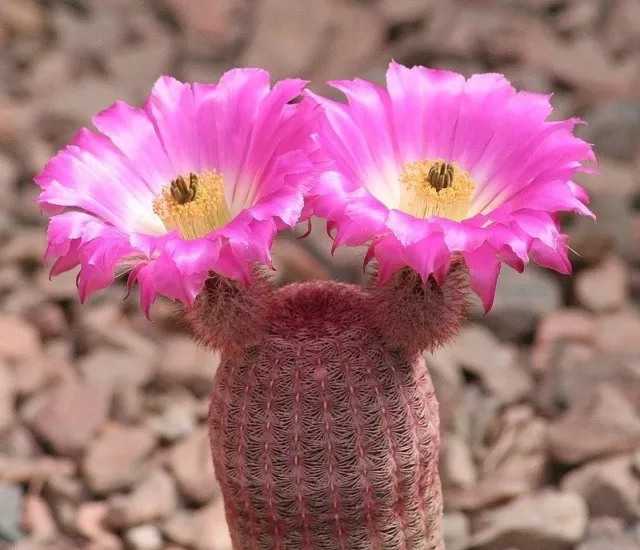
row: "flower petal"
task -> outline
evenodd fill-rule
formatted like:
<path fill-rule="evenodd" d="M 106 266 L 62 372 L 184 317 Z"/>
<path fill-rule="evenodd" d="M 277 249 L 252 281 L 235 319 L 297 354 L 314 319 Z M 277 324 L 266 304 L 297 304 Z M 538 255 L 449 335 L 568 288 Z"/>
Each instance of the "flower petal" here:
<path fill-rule="evenodd" d="M 85 129 L 45 167 L 36 180 L 43 189 L 38 201 L 55 215 L 50 222 L 47 260 L 54 260 L 52 276 L 80 266 L 77 282 L 82 301 L 113 283 L 118 274 L 129 271 L 128 287 L 139 284 L 141 305 L 147 315 L 158 294 L 191 305 L 211 271 L 247 282 L 255 262 L 272 265 L 270 250 L 279 228 L 293 227 L 303 215 L 312 215 L 304 203 L 304 194 L 315 181 L 318 163 L 325 162 L 311 136 L 322 113 L 309 102 L 294 105 L 290 101 L 300 95 L 304 81 L 287 79 L 270 89 L 268 72 L 257 69 L 240 69 L 227 72 L 217 85 L 186 85 L 166 76 L 158 79 L 143 110 L 119 102 L 93 118 L 102 135 Z M 227 201 L 238 200 L 230 222 L 196 239 L 184 240 L 177 230 L 168 233 L 152 205 L 160 190 L 181 174 L 211 170 L 223 176 Z"/>
<path fill-rule="evenodd" d="M 315 139 L 333 164 L 324 167 L 308 197 L 315 215 L 327 218 L 327 226 L 335 231 L 334 246 L 370 244 L 365 260 L 377 259 L 381 281 L 403 266 L 414 268 L 424 279 L 432 275 L 442 283 L 454 256 L 462 255 L 470 271 L 470 286 L 480 297 L 487 312 L 491 308 L 502 262 L 521 272 L 531 259 L 566 274 L 569 270 L 566 237 L 559 231 L 557 212 L 567 211 L 590 216 L 587 193 L 572 181 L 577 171 L 592 171 L 584 164 L 595 160 L 591 146 L 572 134 L 577 120 L 554 122 L 546 121 L 551 111 L 549 96 L 516 91 L 502 74 L 475 75 L 468 80 L 454 73 L 391 63 L 387 75 L 388 97 L 384 90 L 362 81 L 332 83 L 348 95 L 348 106 L 310 94 L 311 99 L 325 112 Z M 467 219 L 455 221 L 434 216 L 422 220 L 399 210 L 400 176 L 408 163 L 441 159 L 456 163 L 469 173 L 476 187 Z"/>

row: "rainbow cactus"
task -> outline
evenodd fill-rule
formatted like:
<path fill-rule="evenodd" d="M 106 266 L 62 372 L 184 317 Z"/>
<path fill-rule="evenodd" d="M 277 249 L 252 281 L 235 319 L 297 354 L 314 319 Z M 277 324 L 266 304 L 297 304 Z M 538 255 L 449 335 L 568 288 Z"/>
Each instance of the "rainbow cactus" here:
<path fill-rule="evenodd" d="M 235 69 L 223 75 L 218 84 L 184 84 L 167 77 L 160 78 L 142 109 L 119 102 L 93 118 L 99 133 L 84 129 L 37 176 L 42 207 L 51 214 L 47 259 L 54 259 L 53 275 L 79 266 L 78 287 L 81 301 L 111 284 L 118 275 L 129 271 L 129 285 L 139 284 L 141 304 L 147 315 L 159 294 L 180 302 L 195 339 L 222 354 L 212 390 L 209 423 L 215 472 L 221 487 L 234 550 L 336 549 L 443 550 L 442 497 L 438 472 L 439 434 L 438 404 L 422 353 L 448 342 L 465 320 L 469 292 L 477 293 L 487 312 L 491 307 L 502 262 L 521 272 L 530 259 L 563 273 L 571 272 L 566 236 L 561 233 L 557 214 L 563 210 L 589 215 L 586 193 L 572 181 L 576 172 L 593 170 L 585 164 L 595 160 L 591 146 L 572 135 L 577 120 L 547 122 L 551 109 L 548 96 L 516 91 L 501 74 L 476 75 L 468 79 L 454 73 L 390 64 L 386 89 L 362 80 L 329 83 L 348 96 L 346 105 L 305 91 L 303 80 L 288 79 L 271 86 L 268 72 L 258 69 Z M 364 262 L 376 265 L 366 287 L 328 281 L 291 284 L 278 289 L 270 281 L 263 266 L 272 267 L 270 250 L 277 232 L 314 216 L 326 219 L 336 246 L 368 246 Z"/>

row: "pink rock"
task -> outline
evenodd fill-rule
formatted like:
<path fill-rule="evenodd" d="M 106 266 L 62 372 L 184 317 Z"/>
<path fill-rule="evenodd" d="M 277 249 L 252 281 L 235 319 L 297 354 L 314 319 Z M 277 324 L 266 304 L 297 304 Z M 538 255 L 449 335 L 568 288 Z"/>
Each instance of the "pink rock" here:
<path fill-rule="evenodd" d="M 0 359 L 0 433 L 3 433 L 9 429 L 10 429 L 14 422 L 14 386 L 12 374 L 8 366 L 6 366 Z"/>
<path fill-rule="evenodd" d="M 574 280 L 575 291 L 578 299 L 584 306 L 593 311 L 599 312 L 619 310 L 627 301 L 629 292 L 629 274 L 627 265 L 619 258 L 612 256 L 605 259 L 598 265 L 580 272 Z"/>
<path fill-rule="evenodd" d="M 70 382 L 61 384 L 46 392 L 39 395 L 29 402 L 23 411 L 26 422 L 36 435 L 51 445 L 58 454 L 65 456 L 74 455 L 85 449 L 91 439 L 98 429 L 106 420 L 108 415 L 111 399 L 109 392 L 104 389 L 91 384 Z"/>
<path fill-rule="evenodd" d="M 35 328 L 18 317 L 11 315 L 0 314 L 0 334 L 2 334 L 2 338 L 0 338 L 0 357 L 12 362 L 22 362 L 39 355 L 42 346 L 38 332 Z"/>
<path fill-rule="evenodd" d="M 585 396 L 570 410 L 549 426 L 549 434 L 551 450 L 555 458 L 561 462 L 569 464 L 578 463 L 593 458 L 633 451 L 640 443 L 640 419 L 633 406 L 617 388 L 604 382 L 597 385 L 591 393 Z"/>
<path fill-rule="evenodd" d="M 591 517 L 619 517 L 631 522 L 640 517 L 640 479 L 635 473 L 633 467 L 633 458 L 630 454 L 605 460 L 593 461 L 582 467 L 568 473 L 562 480 L 561 485 L 563 489 L 581 494 L 586 499 Z"/>
<path fill-rule="evenodd" d="M 141 386 L 150 381 L 154 374 L 154 363 L 150 357 L 142 357 L 138 355 L 107 348 L 99 348 L 82 358 L 79 362 L 79 367 L 86 380 L 95 384 L 112 388 L 125 385 Z"/>
<path fill-rule="evenodd" d="M 568 308 L 554 311 L 543 317 L 537 328 L 536 337 L 536 342 L 540 344 L 552 343 L 561 340 L 577 340 L 591 342 L 595 339 L 596 333 L 596 319 L 594 315 L 583 310 L 575 308 Z"/>
<path fill-rule="evenodd" d="M 208 395 L 219 361 L 218 356 L 197 344 L 190 338 L 186 336 L 172 336 L 165 339 L 165 344 L 158 355 L 159 363 L 158 379 L 160 383 L 170 387 L 176 385 L 185 385 L 189 387 L 198 395 Z"/>
<path fill-rule="evenodd" d="M 153 521 L 157 519 L 166 517 L 173 512 L 177 505 L 178 497 L 173 479 L 161 468 L 151 473 L 137 485 L 133 492 L 128 495 L 119 495 L 112 498 L 109 502 L 110 508 L 108 516 L 109 524 L 118 527 L 129 527 Z"/>
<path fill-rule="evenodd" d="M 129 487 L 135 480 L 142 462 L 155 446 L 155 438 L 147 429 L 134 427 L 130 428 L 116 425 L 111 429 L 106 431 L 93 441 L 83 461 L 83 470 L 89 486 L 94 492 L 102 494 Z"/>
<path fill-rule="evenodd" d="M 48 504 L 40 495 L 34 494 L 27 494 L 24 499 L 23 523 L 30 534 L 39 540 L 50 540 L 57 534 L 58 530 L 50 508 Z"/>
<path fill-rule="evenodd" d="M 169 464 L 182 493 L 189 501 L 201 504 L 209 502 L 218 494 L 219 488 L 215 479 L 207 430 L 205 426 L 188 436 L 172 448 L 169 458 Z"/>
<path fill-rule="evenodd" d="M 196 550 L 228 550 L 232 548 L 231 541 L 225 519 L 225 514 L 222 500 L 218 500 L 194 513 L 180 512 L 174 516 L 164 525 L 163 529 L 165 536 L 178 544 L 194 548 Z"/>
<path fill-rule="evenodd" d="M 104 548 L 104 550 L 120 550 L 123 545 L 119 538 L 115 535 L 107 530 L 105 526 L 105 519 L 108 512 L 108 506 L 106 502 L 87 502 L 80 505 L 76 513 L 76 528 L 79 533 L 92 541 L 96 548 Z"/>
<path fill-rule="evenodd" d="M 232 46 L 243 36 L 243 18 L 247 12 L 247 5 L 244 1 L 232 0 L 217 0 L 213 2 L 206 0 L 170 0 L 168 4 L 185 31 L 189 51 L 197 56 L 210 56 Z"/>
<path fill-rule="evenodd" d="M 640 315 L 636 312 L 632 310 L 625 310 L 618 312 L 605 315 L 598 318 L 596 337 L 596 344 L 597 348 L 603 351 L 628 351 L 634 353 L 640 353 L 640 338 L 637 337 L 640 333 Z"/>

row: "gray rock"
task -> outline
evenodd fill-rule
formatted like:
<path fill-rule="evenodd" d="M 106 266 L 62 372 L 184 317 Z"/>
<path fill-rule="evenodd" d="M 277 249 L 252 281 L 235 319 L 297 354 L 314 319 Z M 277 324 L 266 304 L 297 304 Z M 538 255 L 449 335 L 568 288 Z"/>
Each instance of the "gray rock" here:
<path fill-rule="evenodd" d="M 528 374 L 516 361 L 515 351 L 502 345 L 489 330 L 480 325 L 467 325 L 451 345 L 452 354 L 460 365 L 466 368 L 479 378 L 483 386 L 503 404 L 513 403 L 529 393 L 532 387 L 532 382 Z"/>
<path fill-rule="evenodd" d="M 486 323 L 500 339 L 514 341 L 533 333 L 540 318 L 560 307 L 562 302 L 561 292 L 554 275 L 530 265 L 521 275 L 510 268 L 503 268 L 498 281 L 494 306 L 484 319 Z"/>
<path fill-rule="evenodd" d="M 628 159 L 634 154 L 640 141 L 640 102 L 636 100 L 616 100 L 600 104 L 585 116 L 587 124 L 581 128 L 581 133 L 587 141 L 594 143 L 596 151 L 601 155 L 622 159 Z"/>
<path fill-rule="evenodd" d="M 21 523 L 22 506 L 23 496 L 22 489 L 16 485 L 0 485 L 0 540 L 14 542 L 22 538 Z"/>

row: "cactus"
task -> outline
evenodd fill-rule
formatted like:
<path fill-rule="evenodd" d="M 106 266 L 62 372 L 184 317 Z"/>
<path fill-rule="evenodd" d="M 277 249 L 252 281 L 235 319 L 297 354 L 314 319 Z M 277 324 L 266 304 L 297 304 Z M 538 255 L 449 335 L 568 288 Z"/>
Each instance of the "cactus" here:
<path fill-rule="evenodd" d="M 437 346 L 457 331 L 466 313 L 466 282 L 463 268 L 456 264 L 441 287 L 431 278 L 425 282 L 408 268 L 398 272 L 385 284 L 372 283 L 366 288 L 329 281 L 295 283 L 276 290 L 257 270 L 248 287 L 213 274 L 186 317 L 197 340 L 223 352 L 212 390 L 209 427 L 215 473 L 220 485 L 234 550 L 301 549 L 374 549 L 443 550 L 442 501 L 438 471 L 439 431 L 438 405 L 431 380 L 420 351 Z"/>

